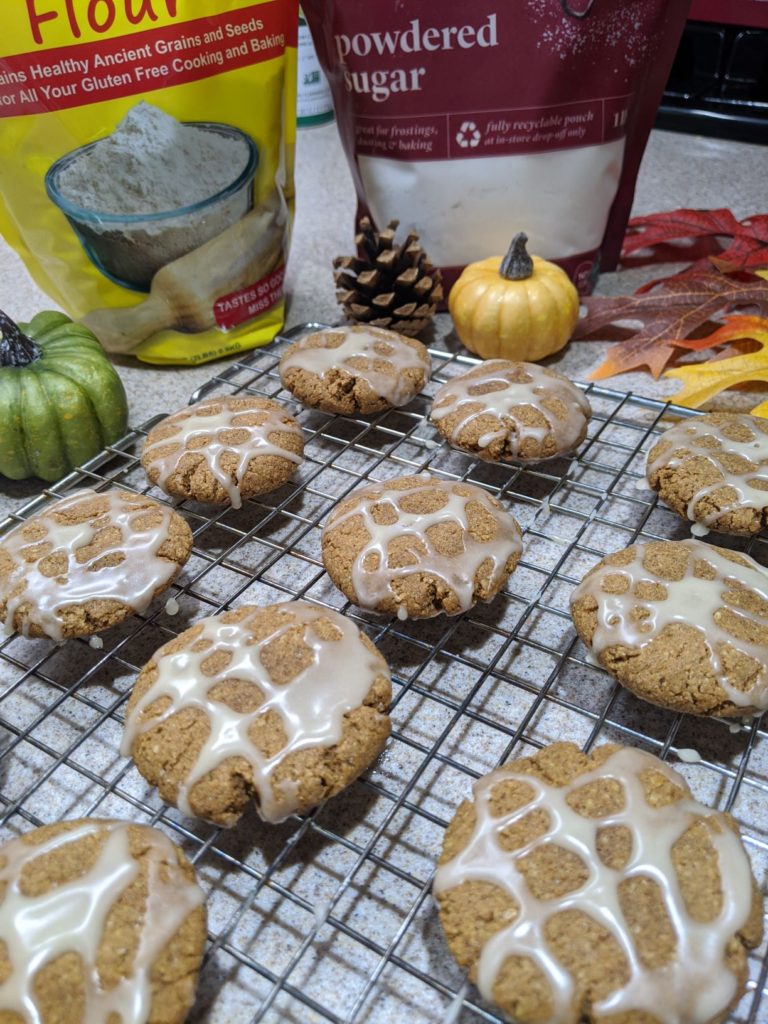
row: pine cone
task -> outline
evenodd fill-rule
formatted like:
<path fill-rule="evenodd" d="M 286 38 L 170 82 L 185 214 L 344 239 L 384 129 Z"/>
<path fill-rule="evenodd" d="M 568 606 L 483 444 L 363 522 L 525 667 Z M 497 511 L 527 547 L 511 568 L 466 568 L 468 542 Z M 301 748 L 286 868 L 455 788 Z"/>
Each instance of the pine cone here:
<path fill-rule="evenodd" d="M 418 235 L 411 232 L 400 246 L 395 245 L 394 240 L 399 221 L 392 219 L 385 230 L 377 232 L 367 216 L 360 220 L 355 242 L 362 256 L 336 257 L 333 262 L 337 299 L 350 320 L 393 330 L 409 336 L 416 336 L 429 324 L 443 295 L 440 271 L 433 267 L 427 255 L 418 243 Z"/>

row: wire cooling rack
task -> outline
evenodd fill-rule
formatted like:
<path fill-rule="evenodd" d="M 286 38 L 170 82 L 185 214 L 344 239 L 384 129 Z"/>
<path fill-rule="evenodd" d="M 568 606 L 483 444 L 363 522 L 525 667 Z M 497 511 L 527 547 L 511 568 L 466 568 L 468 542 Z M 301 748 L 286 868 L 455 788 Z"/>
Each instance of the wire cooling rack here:
<path fill-rule="evenodd" d="M 426 390 L 407 407 L 369 418 L 339 418 L 299 407 L 281 387 L 276 365 L 287 340 L 314 325 L 304 325 L 223 371 L 191 397 L 248 392 L 277 399 L 295 412 L 305 431 L 306 459 L 292 483 L 237 510 L 180 505 L 194 532 L 194 552 L 172 593 L 180 609 L 158 598 L 148 612 L 104 633 L 100 650 L 83 640 L 60 646 L 14 636 L 0 644 L 0 840 L 51 821 L 85 815 L 122 817 L 159 826 L 181 845 L 195 864 L 208 897 L 209 939 L 193 1020 L 231 1024 L 335 1022 L 381 1024 L 472 1024 L 502 1020 L 467 983 L 446 949 L 429 889 L 444 829 L 474 779 L 507 760 L 566 737 L 588 748 L 604 742 L 630 743 L 668 759 L 687 777 L 698 799 L 736 815 L 759 881 L 766 881 L 768 735 L 758 719 L 734 725 L 663 712 L 631 696 L 588 661 L 567 613 L 570 590 L 600 557 L 639 539 L 682 539 L 689 530 L 644 484 L 644 459 L 668 412 L 686 417 L 691 412 L 601 387 L 585 387 L 595 413 L 577 457 L 530 467 L 489 466 L 441 444 L 425 419 L 435 387 L 476 361 L 443 345 L 431 349 L 434 372 Z M 296 597 L 340 609 L 369 633 L 393 669 L 392 740 L 375 766 L 346 792 L 305 817 L 270 827 L 251 812 L 230 832 L 189 819 L 163 804 L 118 750 L 125 701 L 136 673 L 156 648 L 199 618 L 245 602 L 268 603 Z M 525 528 L 525 554 L 501 597 L 460 617 L 407 622 L 370 615 L 348 604 L 323 573 L 319 532 L 336 501 L 364 482 L 426 470 L 445 480 L 470 480 L 500 497 Z M 117 485 L 163 497 L 148 487 L 137 458 L 144 438 L 157 416 L 6 520 L 1 532 L 77 487 Z M 749 990 L 731 1019 L 740 1022 L 768 1021 L 765 947 L 751 955 Z M 763 538 L 746 543 L 717 536 L 717 544 L 747 550 L 765 565 L 768 554 Z"/>

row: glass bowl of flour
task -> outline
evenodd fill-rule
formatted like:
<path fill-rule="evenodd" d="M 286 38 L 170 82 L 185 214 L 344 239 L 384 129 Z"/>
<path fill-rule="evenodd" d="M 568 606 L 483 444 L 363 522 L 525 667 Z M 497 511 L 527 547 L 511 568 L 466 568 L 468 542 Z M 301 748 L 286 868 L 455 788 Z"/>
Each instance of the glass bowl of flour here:
<path fill-rule="evenodd" d="M 45 180 L 48 196 L 65 215 L 93 264 L 106 276 L 121 286 L 138 291 L 149 291 L 155 272 L 204 244 L 245 215 L 252 206 L 252 186 L 258 163 L 258 151 L 254 140 L 234 126 L 211 122 L 180 122 L 153 105 L 141 102 L 130 110 L 111 134 L 66 154 L 50 167 Z"/>

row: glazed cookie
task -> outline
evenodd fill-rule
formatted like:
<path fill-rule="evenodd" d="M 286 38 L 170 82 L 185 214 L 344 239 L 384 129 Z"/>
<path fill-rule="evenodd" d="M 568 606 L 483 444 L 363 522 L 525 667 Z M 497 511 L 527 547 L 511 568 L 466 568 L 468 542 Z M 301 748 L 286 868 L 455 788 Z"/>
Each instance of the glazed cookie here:
<path fill-rule="evenodd" d="M 535 462 L 572 452 L 585 438 L 592 408 L 583 393 L 561 374 L 534 364 L 496 359 L 487 361 L 442 385 L 435 394 L 430 419 L 451 445 L 486 460 Z"/>
<path fill-rule="evenodd" d="M 649 453 L 646 470 L 649 485 L 657 491 L 664 502 L 684 519 L 699 525 L 691 531 L 705 533 L 709 529 L 732 535 L 749 535 L 758 532 L 768 521 L 768 421 L 746 414 L 714 413 L 682 421 L 667 429 Z"/>
<path fill-rule="evenodd" d="M 125 1024 L 181 1024 L 192 1004 L 206 936 L 206 921 L 202 895 L 191 864 L 162 832 L 148 826 L 107 819 L 83 819 L 42 826 L 0 846 L 0 1021 L 40 1021 L 75 1024 L 87 1021 L 121 1021 Z"/>
<path fill-rule="evenodd" d="M 398 615 L 399 619 L 432 617 L 442 612 L 451 615 L 466 611 L 480 601 L 491 601 L 503 587 L 521 556 L 522 544 L 519 525 L 495 498 L 473 484 L 444 481 L 425 475 L 396 478 L 357 489 L 331 512 L 322 535 L 323 564 L 334 583 L 351 602 L 369 610 Z"/>
<path fill-rule="evenodd" d="M 419 341 L 385 329 L 358 325 L 325 329 L 301 338 L 286 351 L 279 362 L 282 384 L 306 405 L 330 413 L 345 415 L 370 414 L 405 405 L 425 386 L 431 372 L 431 361 L 427 350 Z"/>
<path fill-rule="evenodd" d="M 208 398 L 171 415 L 152 428 L 144 445 L 141 462 L 149 480 L 172 497 L 216 504 L 230 503 L 234 508 L 240 508 L 244 499 L 277 489 L 288 481 L 303 458 L 303 432 L 294 418 L 276 402 L 256 396 L 225 396 Z"/>
<path fill-rule="evenodd" d="M 446 832 L 433 888 L 450 950 L 484 996 L 519 1024 L 572 1024 L 605 1021 L 640 1024 L 708 1024 L 722 1021 L 744 992 L 747 978 L 747 949 L 758 945 L 762 936 L 762 903 L 736 824 L 730 816 L 695 802 L 684 779 L 659 759 L 643 751 L 610 744 L 585 755 L 572 743 L 554 743 L 534 756 L 514 761 L 473 783 L 473 800 L 462 802 Z"/>
<path fill-rule="evenodd" d="M 587 574 L 571 596 L 571 611 L 577 631 L 602 666 L 624 686 L 647 701 L 672 710 L 719 717 L 744 716 L 768 708 L 768 571 L 748 556 L 693 540 L 638 543 L 606 557 Z"/>
<path fill-rule="evenodd" d="M 389 735 L 390 674 L 386 663 L 369 639 L 341 614 L 303 602 L 289 602 L 265 607 L 247 606 L 202 620 L 160 649 L 138 675 L 127 709 L 122 754 L 132 755 L 141 774 L 158 788 L 163 798 L 185 812 L 226 827 L 234 825 L 254 797 L 263 820 L 276 823 L 295 813 L 303 813 L 344 789 L 379 756 Z"/>
<path fill-rule="evenodd" d="M 85 488 L 51 504 L 0 539 L 0 635 L 16 630 L 28 637 L 47 637 L 59 641 L 70 637 L 90 635 L 146 610 L 153 598 L 171 583 L 191 554 L 192 538 L 189 526 L 179 514 L 148 497 L 116 489 L 98 492 Z"/>

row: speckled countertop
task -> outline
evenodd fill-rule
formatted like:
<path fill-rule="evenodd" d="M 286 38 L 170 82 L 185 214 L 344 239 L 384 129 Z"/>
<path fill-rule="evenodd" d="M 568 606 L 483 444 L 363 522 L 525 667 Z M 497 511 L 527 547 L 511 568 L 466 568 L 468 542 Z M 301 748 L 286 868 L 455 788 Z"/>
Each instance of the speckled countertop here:
<path fill-rule="evenodd" d="M 288 272 L 289 307 L 288 326 L 310 320 L 338 320 L 330 266 L 333 255 L 350 251 L 355 202 L 351 181 L 334 124 L 299 133 L 297 164 L 297 214 Z M 639 175 L 633 212 L 640 213 L 683 206 L 700 207 L 730 206 L 737 218 L 765 210 L 768 175 L 768 148 L 659 131 L 652 134 Z M 184 404 L 193 390 L 229 361 L 193 367 L 162 368 L 145 366 L 131 359 L 122 359 L 118 365 L 128 392 L 131 425 L 139 425 L 151 416 Z M 14 318 L 25 319 L 51 303 L 32 281 L 17 256 L 0 239 L 0 304 Z M 606 346 L 600 342 L 574 343 L 549 363 L 573 378 L 582 379 L 598 364 Z M 610 386 L 652 396 L 671 395 L 678 387 L 678 381 L 655 381 L 645 373 L 634 373 L 610 380 Z M 38 493 L 39 481 L 16 483 L 0 479 L 0 515 Z M 642 279 L 642 270 L 605 275 L 599 280 L 598 293 L 608 294 L 632 291 Z M 439 316 L 435 331 L 442 335 L 451 329 L 447 314 Z"/>

